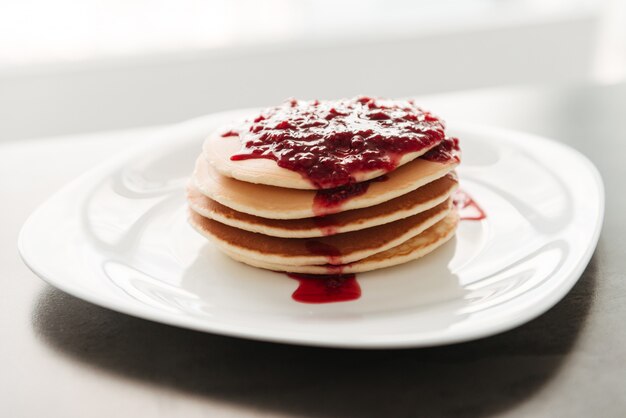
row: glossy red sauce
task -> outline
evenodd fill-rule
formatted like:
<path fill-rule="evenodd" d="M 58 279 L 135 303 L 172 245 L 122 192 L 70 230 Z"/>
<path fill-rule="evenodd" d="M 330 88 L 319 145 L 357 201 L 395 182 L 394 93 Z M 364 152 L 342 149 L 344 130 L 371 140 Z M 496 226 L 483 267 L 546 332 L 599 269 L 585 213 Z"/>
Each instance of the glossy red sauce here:
<path fill-rule="evenodd" d="M 362 195 L 367 192 L 369 185 L 373 182 L 380 182 L 385 181 L 389 178 L 385 175 L 366 181 L 358 183 L 354 183 L 331 189 L 321 189 L 316 192 L 313 204 L 313 211 L 316 216 L 322 216 L 339 211 L 339 210 L 345 201 L 358 196 Z"/>
<path fill-rule="evenodd" d="M 430 150 L 426 153 L 420 157 L 420 158 L 435 162 L 443 163 L 452 162 L 460 162 L 460 150 L 458 138 L 446 137 L 438 146 Z"/>
<path fill-rule="evenodd" d="M 462 190 L 457 190 L 453 197 L 453 202 L 459 214 L 460 220 L 467 220 L 476 221 L 486 219 L 487 216 L 485 212 L 475 201 L 472 197 Z"/>
<path fill-rule="evenodd" d="M 293 300 L 303 303 L 325 303 L 349 301 L 358 299 L 361 295 L 361 289 L 354 274 L 320 275 L 315 275 L 292 273 L 287 273 L 288 276 L 298 281 L 299 285 L 292 295 Z"/>
<path fill-rule="evenodd" d="M 225 137 L 230 137 L 239 136 L 239 132 L 238 132 L 234 130 L 229 130 L 225 132 L 220 136 Z"/>
<path fill-rule="evenodd" d="M 322 216 L 337 211 L 346 200 L 362 195 L 366 192 L 369 186 L 369 182 L 362 182 L 360 183 L 355 183 L 331 189 L 321 189 L 316 192 L 313 203 L 313 211 L 316 216 Z"/>
<path fill-rule="evenodd" d="M 328 102 L 291 100 L 280 106 L 265 110 L 253 120 L 245 123 L 239 134 L 242 144 L 241 152 L 232 156 L 230 160 L 240 160 L 262 158 L 274 160 L 279 166 L 300 173 L 318 189 L 335 188 L 355 183 L 354 173 L 366 171 L 382 170 L 386 172 L 394 170 L 403 154 L 430 149 L 441 143 L 445 137 L 444 124 L 440 119 L 414 105 L 413 101 L 397 101 L 379 100 L 366 97 L 352 99 Z M 222 136 L 230 136 L 231 130 Z"/>

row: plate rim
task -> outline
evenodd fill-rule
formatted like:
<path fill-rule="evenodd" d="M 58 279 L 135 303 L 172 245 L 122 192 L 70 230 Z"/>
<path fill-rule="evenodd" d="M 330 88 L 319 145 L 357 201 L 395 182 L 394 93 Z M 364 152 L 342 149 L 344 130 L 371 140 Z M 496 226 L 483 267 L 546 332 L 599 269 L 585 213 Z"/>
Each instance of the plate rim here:
<path fill-rule="evenodd" d="M 178 129 L 214 118 L 219 119 L 232 115 L 239 115 L 253 110 L 247 109 L 216 113 L 165 127 L 162 133 L 163 138 L 141 141 L 129 150 L 122 151 L 83 173 L 55 192 L 30 214 L 20 229 L 17 244 L 19 255 L 26 266 L 37 276 L 50 285 L 77 298 L 114 311 L 154 322 L 196 331 L 267 342 L 333 348 L 358 349 L 394 349 L 427 347 L 454 344 L 483 338 L 507 331 L 533 320 L 549 310 L 565 297 L 582 276 L 596 249 L 603 226 L 605 213 L 605 189 L 600 172 L 587 156 L 565 144 L 542 136 L 489 125 L 465 123 L 452 126 L 453 130 L 486 133 L 504 142 L 513 142 L 511 136 L 533 142 L 546 142 L 559 147 L 585 166 L 597 189 L 599 199 L 596 203 L 598 215 L 590 242 L 572 270 L 553 291 L 545 294 L 531 306 L 525 314 L 508 320 L 491 322 L 479 328 L 467 328 L 450 333 L 438 334 L 429 338 L 410 332 L 406 334 L 396 333 L 379 338 L 370 335 L 360 339 L 347 340 L 331 334 L 322 336 L 305 332 L 283 331 L 279 334 L 241 325 L 223 324 L 216 322 L 199 322 L 188 317 L 171 315 L 153 308 L 143 309 L 135 304 L 122 303 L 108 297 L 100 297 L 98 293 L 69 284 L 64 279 L 51 276 L 37 265 L 36 257 L 28 253 L 25 242 L 30 231 L 32 220 L 63 192 L 85 181 L 90 177 L 120 165 L 131 159 L 147 147 L 153 148 L 168 142 L 170 137 L 167 133 L 170 129 Z"/>

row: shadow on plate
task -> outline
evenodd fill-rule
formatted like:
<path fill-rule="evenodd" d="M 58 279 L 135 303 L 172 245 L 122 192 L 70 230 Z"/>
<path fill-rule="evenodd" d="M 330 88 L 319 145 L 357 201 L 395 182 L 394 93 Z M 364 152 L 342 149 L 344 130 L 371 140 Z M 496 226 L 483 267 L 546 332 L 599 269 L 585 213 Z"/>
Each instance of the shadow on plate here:
<path fill-rule="evenodd" d="M 142 320 L 90 304 L 50 287 L 43 291 L 33 312 L 33 328 L 50 346 L 69 357 L 121 375 L 212 398 L 270 412 L 314 417 L 447 416 L 484 416 L 510 409 L 540 389 L 554 376 L 572 348 L 584 324 L 593 299 L 597 264 L 594 257 L 575 287 L 559 304 L 537 319 L 512 331 L 481 340 L 449 346 L 419 349 L 367 351 L 314 348 L 251 341 L 186 330 Z"/>

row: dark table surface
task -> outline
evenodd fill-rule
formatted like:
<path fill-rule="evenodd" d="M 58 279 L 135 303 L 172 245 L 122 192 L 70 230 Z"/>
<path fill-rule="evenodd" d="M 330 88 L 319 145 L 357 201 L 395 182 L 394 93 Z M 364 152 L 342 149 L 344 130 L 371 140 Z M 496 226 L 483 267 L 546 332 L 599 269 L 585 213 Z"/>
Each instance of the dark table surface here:
<path fill-rule="evenodd" d="M 130 317 L 87 303 L 44 284 L 21 263 L 16 248 L 18 230 L 30 212 L 62 185 L 107 156 L 152 133 L 151 129 L 15 142 L 0 143 L 0 273 L 3 290 L 0 295 L 0 416 L 13 417 L 51 416 L 58 417 L 175 416 L 195 417 L 286 416 L 322 417 L 443 416 L 626 417 L 626 222 L 622 216 L 626 213 L 624 155 L 626 151 L 626 84 L 604 86 L 519 87 L 458 93 L 422 98 L 419 102 L 449 120 L 490 124 L 547 136 L 579 149 L 597 165 L 604 179 L 606 190 L 606 218 L 597 250 L 577 285 L 560 303 L 539 318 L 512 331 L 481 340 L 444 347 L 381 351 L 358 351 L 300 347 L 243 340 L 185 330 Z"/>

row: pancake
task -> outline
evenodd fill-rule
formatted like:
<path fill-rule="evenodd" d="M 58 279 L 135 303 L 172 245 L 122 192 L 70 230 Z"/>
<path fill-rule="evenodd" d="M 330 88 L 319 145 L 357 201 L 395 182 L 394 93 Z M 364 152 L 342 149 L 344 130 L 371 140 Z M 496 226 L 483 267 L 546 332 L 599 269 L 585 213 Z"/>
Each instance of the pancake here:
<path fill-rule="evenodd" d="M 213 200 L 200 193 L 192 184 L 189 184 L 187 198 L 191 209 L 201 215 L 227 225 L 244 230 L 277 237 L 290 238 L 305 238 L 318 237 L 354 231 L 388 223 L 414 215 L 434 207 L 447 200 L 457 187 L 458 183 L 454 174 L 450 173 L 443 177 L 433 181 L 413 191 L 378 205 L 360 209 L 354 209 L 323 217 L 285 220 L 264 218 L 236 211 Z"/>
<path fill-rule="evenodd" d="M 213 241 L 223 250 L 265 263 L 285 265 L 295 265 L 348 264 L 399 245 L 419 234 L 444 218 L 452 210 L 451 198 L 435 207 L 404 219 L 371 228 L 314 239 L 296 238 L 279 238 L 241 230 L 202 216 L 190 210 L 190 223 L 202 234 Z"/>
<path fill-rule="evenodd" d="M 307 218 L 374 206 L 408 193 L 446 175 L 459 164 L 456 160 L 440 162 L 417 159 L 387 174 L 386 181 L 370 183 L 365 193 L 348 199 L 340 206 L 324 208 L 316 208 L 314 202 L 317 192 L 313 190 L 297 190 L 245 182 L 221 175 L 201 156 L 196 160 L 196 165 L 192 178 L 193 184 L 201 193 L 220 204 L 236 211 L 269 219 L 296 219 Z"/>
<path fill-rule="evenodd" d="M 458 216 L 455 211 L 450 211 L 446 217 L 420 234 L 408 240 L 397 246 L 349 264 L 339 266 L 335 265 L 308 265 L 300 266 L 270 263 L 246 257 L 239 253 L 224 249 L 225 253 L 235 260 L 252 266 L 275 271 L 309 274 L 345 274 L 365 272 L 402 264 L 425 256 L 444 244 L 454 236 L 458 220 Z"/>
<path fill-rule="evenodd" d="M 310 190 L 319 189 L 311 181 L 297 172 L 278 166 L 274 160 L 261 158 L 233 161 L 229 158 L 241 150 L 241 141 L 238 136 L 222 137 L 219 130 L 209 135 L 203 143 L 203 154 L 206 159 L 215 169 L 221 175 L 246 182 L 286 188 Z M 357 172 L 352 175 L 357 183 L 375 178 L 385 174 L 388 170 L 379 169 L 365 172 Z M 397 162 L 398 167 L 410 162 L 424 154 L 437 144 L 416 152 L 404 154 Z"/>

